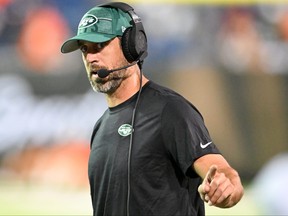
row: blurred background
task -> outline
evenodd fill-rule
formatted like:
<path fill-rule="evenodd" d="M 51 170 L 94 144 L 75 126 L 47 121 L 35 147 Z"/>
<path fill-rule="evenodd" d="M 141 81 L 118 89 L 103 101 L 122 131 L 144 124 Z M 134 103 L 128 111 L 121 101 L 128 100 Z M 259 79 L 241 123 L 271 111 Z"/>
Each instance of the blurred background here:
<path fill-rule="evenodd" d="M 288 215 L 288 203 L 284 196 L 288 190 L 286 184 L 288 180 L 288 51 L 288 2 L 259 3 L 251 1 L 230 1 L 220 1 L 219 3 L 186 1 L 128 1 L 142 19 L 147 34 L 149 55 L 144 63 L 143 70 L 147 77 L 180 93 L 192 102 L 202 112 L 207 126 L 213 139 L 232 166 L 238 170 L 244 183 L 246 192 L 242 201 L 232 209 L 219 209 L 207 206 L 207 215 Z M 88 185 L 87 168 L 90 136 L 94 125 L 107 106 L 103 95 L 92 92 L 83 66 L 80 52 L 63 55 L 59 52 L 63 41 L 76 33 L 78 23 L 85 12 L 92 7 L 106 1 L 88 0 L 0 0 L 0 215 L 92 215 Z"/>

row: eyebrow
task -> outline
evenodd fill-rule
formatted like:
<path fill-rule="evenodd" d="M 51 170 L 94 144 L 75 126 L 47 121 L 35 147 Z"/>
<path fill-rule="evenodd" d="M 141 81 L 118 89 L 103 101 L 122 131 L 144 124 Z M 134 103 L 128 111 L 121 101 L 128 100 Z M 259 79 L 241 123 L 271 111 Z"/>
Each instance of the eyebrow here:
<path fill-rule="evenodd" d="M 114 38 L 113 39 L 103 42 L 94 42 L 86 41 L 87 43 L 98 44 L 104 44 L 108 45 Z M 85 41 L 81 40 L 77 40 L 78 46 L 84 45 L 85 43 Z"/>

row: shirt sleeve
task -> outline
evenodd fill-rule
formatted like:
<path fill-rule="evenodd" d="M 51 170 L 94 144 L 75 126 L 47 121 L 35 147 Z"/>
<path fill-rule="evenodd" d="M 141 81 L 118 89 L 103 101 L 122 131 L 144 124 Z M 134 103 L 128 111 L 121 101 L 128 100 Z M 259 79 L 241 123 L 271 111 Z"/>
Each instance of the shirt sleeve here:
<path fill-rule="evenodd" d="M 213 142 L 206 127 L 202 116 L 196 108 L 192 104 L 187 101 L 183 100 L 172 100 L 167 103 L 162 113 L 161 124 L 162 131 L 161 132 L 164 140 L 165 146 L 175 162 L 176 162 L 184 174 L 195 175 L 194 171 L 191 169 L 194 161 L 198 158 L 207 154 L 216 154 L 220 153 L 216 146 Z"/>

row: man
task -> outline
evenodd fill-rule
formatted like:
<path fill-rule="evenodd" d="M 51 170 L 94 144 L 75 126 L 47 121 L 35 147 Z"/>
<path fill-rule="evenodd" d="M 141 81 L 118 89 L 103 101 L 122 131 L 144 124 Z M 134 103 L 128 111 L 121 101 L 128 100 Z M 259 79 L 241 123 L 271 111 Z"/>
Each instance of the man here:
<path fill-rule="evenodd" d="M 92 87 L 95 91 L 104 93 L 109 107 L 95 125 L 91 141 L 91 149 L 88 168 L 90 186 L 94 215 L 204 215 L 204 201 L 211 205 L 226 208 L 234 206 L 241 198 L 243 194 L 243 188 L 238 173 L 228 164 L 212 141 L 204 124 L 202 116 L 194 106 L 180 95 L 147 79 L 141 72 L 141 67 L 144 59 L 147 55 L 146 35 L 140 19 L 129 5 L 122 3 L 111 3 L 93 8 L 85 14 L 80 22 L 77 35 L 64 43 L 61 50 L 64 54 L 78 49 L 82 51 L 83 61 Z"/>

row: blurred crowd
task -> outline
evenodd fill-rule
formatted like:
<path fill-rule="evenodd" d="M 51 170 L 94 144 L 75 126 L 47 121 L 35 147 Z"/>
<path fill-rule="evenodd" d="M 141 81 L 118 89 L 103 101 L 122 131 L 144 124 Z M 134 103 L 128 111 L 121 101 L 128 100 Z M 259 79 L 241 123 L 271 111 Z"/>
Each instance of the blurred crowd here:
<path fill-rule="evenodd" d="M 60 47 L 63 41 L 70 36 L 75 34 L 79 21 L 84 13 L 91 7 L 105 1 L 95 0 L 0 0 L 0 153 L 0 159 L 5 157 L 8 153 L 22 152 L 29 147 L 53 146 L 53 144 L 66 143 L 78 141 L 81 145 L 85 144 L 89 149 L 89 137 L 94 124 L 106 107 L 103 97 L 91 91 L 81 62 L 80 53 L 75 53 L 64 55 L 60 53 Z M 288 5 L 262 5 L 258 4 L 246 6 L 228 5 L 188 5 L 156 3 L 152 4 L 138 2 L 132 5 L 142 18 L 148 38 L 148 49 L 149 55 L 144 65 L 144 72 L 151 78 L 181 70 L 193 73 L 195 68 L 210 68 L 219 73 L 229 73 L 240 74 L 247 73 L 288 74 Z M 87 152 L 83 150 L 85 157 Z"/>
<path fill-rule="evenodd" d="M 205 67 L 209 66 L 213 68 L 221 67 L 225 68 L 230 72 L 242 73 L 247 72 L 262 73 L 287 73 L 287 57 L 286 53 L 288 36 L 288 5 L 279 4 L 239 6 L 235 5 L 189 5 L 156 3 L 152 4 L 138 3 L 132 4 L 143 20 L 149 42 L 149 68 L 161 65 L 162 70 L 172 70 L 184 67 Z M 77 72 L 81 67 L 71 67 L 71 61 L 59 53 L 59 47 L 64 40 L 76 32 L 78 23 L 84 13 L 88 8 L 106 1 L 92 0 L 85 0 L 81 1 L 73 0 L 0 0 L 0 22 L 1 66 L 6 66 L 6 71 L 1 70 L 1 74 L 5 73 L 14 73 L 19 67 L 23 70 L 52 73 Z"/>

